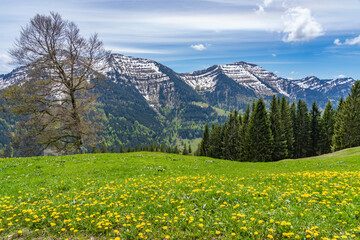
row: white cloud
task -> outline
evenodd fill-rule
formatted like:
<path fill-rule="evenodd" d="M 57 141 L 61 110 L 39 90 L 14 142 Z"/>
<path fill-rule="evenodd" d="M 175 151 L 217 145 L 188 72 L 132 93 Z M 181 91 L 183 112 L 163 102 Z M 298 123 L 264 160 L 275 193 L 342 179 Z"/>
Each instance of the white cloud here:
<path fill-rule="evenodd" d="M 334 44 L 340 46 L 338 45 L 342 45 L 342 44 L 339 39 L 335 39 L 334 42 Z"/>
<path fill-rule="evenodd" d="M 339 39 L 335 39 L 334 42 L 334 44 L 339 46 L 342 45 L 358 45 L 356 44 L 360 45 L 360 35 L 354 38 L 346 39 L 345 42 L 342 43 Z"/>
<path fill-rule="evenodd" d="M 266 7 L 270 5 L 273 1 L 274 0 L 264 0 L 263 3 L 264 6 Z"/>
<path fill-rule="evenodd" d="M 272 56 L 275 57 L 278 55 L 274 53 L 273 52 Z"/>
<path fill-rule="evenodd" d="M 318 37 L 324 35 L 323 27 L 312 17 L 310 9 L 299 7 L 294 7 L 296 8 L 291 8 L 287 10 L 283 17 L 284 30 L 282 31 L 286 34 L 283 38 L 284 43 L 285 42 L 308 41 Z"/>
<path fill-rule="evenodd" d="M 197 44 L 189 46 L 195 50 L 199 51 L 203 51 L 207 49 L 207 44 L 203 45 L 205 44 Z"/>
<path fill-rule="evenodd" d="M 257 10 L 256 11 L 257 14 L 261 14 L 261 13 L 265 12 L 264 7 L 261 5 L 259 5 Z"/>
<path fill-rule="evenodd" d="M 349 45 L 353 45 L 360 44 L 360 34 L 359 36 L 351 39 L 346 39 L 344 44 Z"/>
<path fill-rule="evenodd" d="M 346 76 L 341 74 L 335 77 L 336 78 L 338 79 L 339 78 L 346 78 Z"/>
<path fill-rule="evenodd" d="M 265 12 L 265 8 L 266 8 L 274 1 L 272 0 L 263 0 L 261 4 L 258 5 L 258 11 L 257 9 L 256 13 L 260 14 L 264 12 Z"/>

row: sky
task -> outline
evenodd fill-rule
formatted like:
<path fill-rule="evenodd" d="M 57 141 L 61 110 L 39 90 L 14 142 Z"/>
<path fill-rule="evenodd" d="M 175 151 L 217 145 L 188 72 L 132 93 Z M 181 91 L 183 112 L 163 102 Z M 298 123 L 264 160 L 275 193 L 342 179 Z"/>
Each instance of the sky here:
<path fill-rule="evenodd" d="M 11 58 L 8 52 L 13 46 L 15 39 L 19 37 L 21 27 L 25 27 L 36 14 L 48 15 L 52 11 L 61 14 L 64 19 L 76 22 L 83 36 L 88 37 L 93 33 L 97 33 L 107 49 L 113 52 L 136 57 L 152 59 L 165 65 L 180 73 L 199 70 L 215 65 L 243 61 L 256 64 L 282 77 L 293 79 L 299 79 L 308 76 L 315 76 L 325 79 L 332 79 L 338 77 L 352 77 L 360 80 L 360 0 L 187 0 L 60 0 L 0 0 L 0 74 L 8 73 L 15 67 L 11 64 Z"/>

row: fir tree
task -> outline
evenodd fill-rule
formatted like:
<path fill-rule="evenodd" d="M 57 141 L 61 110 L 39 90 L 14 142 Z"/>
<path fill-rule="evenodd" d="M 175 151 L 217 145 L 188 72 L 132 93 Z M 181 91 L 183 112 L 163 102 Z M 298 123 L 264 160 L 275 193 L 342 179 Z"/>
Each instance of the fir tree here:
<path fill-rule="evenodd" d="M 255 107 L 253 114 L 251 114 L 249 125 L 246 137 L 246 143 L 248 147 L 246 150 L 246 156 L 248 157 L 248 161 L 258 161 L 260 162 L 271 161 L 272 153 L 273 138 L 270 127 L 270 123 L 264 101 L 261 99 L 259 99 Z"/>
<path fill-rule="evenodd" d="M 200 144 L 199 155 L 202 156 L 208 156 L 209 146 L 210 142 L 210 138 L 209 127 L 207 123 L 206 123 L 204 131 L 202 140 Z"/>
<path fill-rule="evenodd" d="M 221 133 L 222 127 L 217 125 L 213 124 L 210 138 L 209 151 L 209 156 L 216 158 L 222 158 L 222 147 L 223 149 Z"/>
<path fill-rule="evenodd" d="M 174 154 L 179 154 L 179 150 L 177 145 L 176 144 L 172 151 Z"/>
<path fill-rule="evenodd" d="M 107 147 L 107 146 L 104 142 L 101 147 L 101 153 L 107 153 L 108 152 Z"/>
<path fill-rule="evenodd" d="M 341 124 L 342 120 L 342 113 L 345 102 L 343 98 L 341 97 L 338 103 L 337 110 L 335 116 L 334 132 L 332 140 L 332 147 L 331 147 L 333 151 L 339 150 L 341 145 L 340 129 Z"/>
<path fill-rule="evenodd" d="M 120 147 L 120 153 L 125 153 L 126 151 L 125 147 L 121 144 Z"/>
<path fill-rule="evenodd" d="M 188 151 L 189 154 L 192 154 L 192 151 L 191 144 L 189 144 Z"/>
<path fill-rule="evenodd" d="M 92 149 L 91 153 L 99 153 L 100 151 L 98 147 L 96 146 L 95 145 Z"/>
<path fill-rule="evenodd" d="M 238 148 L 239 156 L 239 161 L 247 161 L 246 150 L 248 148 L 246 140 L 246 136 L 250 119 L 250 105 L 248 105 L 246 109 L 240 125 L 239 128 L 239 144 Z"/>
<path fill-rule="evenodd" d="M 334 149 L 337 150 L 352 147 L 360 146 L 360 81 L 357 81 L 353 86 L 350 93 L 345 102 L 338 113 L 337 122 L 336 120 L 335 127 L 334 138 L 338 140 L 334 142 Z"/>
<path fill-rule="evenodd" d="M 186 143 L 185 142 L 182 154 L 184 155 L 188 155 L 188 151 Z"/>
<path fill-rule="evenodd" d="M 284 126 L 281 116 L 280 108 L 278 104 L 278 101 L 275 95 L 273 95 L 271 104 L 270 105 L 270 122 L 271 130 L 273 137 L 273 143 L 272 160 L 275 161 L 283 159 L 287 156 L 287 146 L 285 137 L 285 133 Z"/>
<path fill-rule="evenodd" d="M 321 122 L 321 114 L 315 101 L 314 100 L 310 113 L 310 123 L 311 127 L 310 129 L 311 133 L 310 135 L 311 139 L 309 149 L 309 156 L 313 156 L 318 155 L 321 153 L 320 146 L 322 129 Z"/>
<path fill-rule="evenodd" d="M 232 115 L 231 113 L 227 122 L 227 128 L 225 129 L 224 136 L 224 143 L 223 150 L 224 158 L 227 159 L 232 160 L 236 160 L 238 159 L 238 155 L 239 135 L 239 120 L 238 115 L 236 109 Z"/>
<path fill-rule="evenodd" d="M 115 153 L 115 146 L 112 146 L 110 151 L 111 153 Z"/>
<path fill-rule="evenodd" d="M 297 106 L 296 116 L 295 123 L 294 131 L 295 135 L 295 158 L 299 158 L 308 156 L 310 151 L 309 152 L 310 141 L 311 143 L 310 130 L 310 120 L 308 110 L 306 103 L 300 100 L 299 99 Z"/>
<path fill-rule="evenodd" d="M 290 114 L 291 124 L 293 131 L 294 142 L 293 143 L 293 156 L 295 159 L 297 154 L 296 151 L 295 147 L 296 145 L 296 140 L 298 137 L 297 138 L 296 123 L 297 116 L 296 113 L 296 104 L 293 102 L 290 107 Z"/>
<path fill-rule="evenodd" d="M 331 147 L 332 139 L 334 132 L 334 128 L 335 122 L 336 112 L 332 107 L 331 101 L 328 101 L 327 105 L 326 106 L 321 120 L 322 122 L 321 144 L 321 152 L 322 154 L 331 152 Z"/>
<path fill-rule="evenodd" d="M 165 148 L 164 144 L 161 144 L 160 148 L 160 152 L 166 152 L 166 148 Z"/>
<path fill-rule="evenodd" d="M 285 139 L 286 141 L 287 154 L 286 158 L 292 158 L 294 153 L 294 140 L 293 125 L 291 119 L 291 115 L 289 105 L 285 97 L 283 96 L 281 100 L 281 118 L 283 123 Z"/>

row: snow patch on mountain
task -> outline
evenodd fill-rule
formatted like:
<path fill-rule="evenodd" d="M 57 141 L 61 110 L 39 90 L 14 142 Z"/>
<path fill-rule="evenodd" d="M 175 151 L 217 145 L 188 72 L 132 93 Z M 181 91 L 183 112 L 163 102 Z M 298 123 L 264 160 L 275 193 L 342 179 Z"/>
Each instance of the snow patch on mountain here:
<path fill-rule="evenodd" d="M 110 64 L 113 70 L 113 75 L 116 71 L 119 75 L 119 79 L 136 87 L 136 88 L 149 104 L 152 108 L 156 109 L 160 107 L 159 102 L 160 90 L 168 91 L 172 91 L 174 87 L 174 83 L 169 81 L 171 79 L 166 74 L 160 71 L 158 63 L 154 61 L 150 60 L 125 56 L 118 54 L 113 54 L 111 58 Z"/>
<path fill-rule="evenodd" d="M 260 96 L 261 95 L 270 95 L 274 92 L 269 88 L 251 71 L 248 70 L 251 69 L 251 68 L 249 64 L 242 62 L 238 62 L 240 63 L 229 64 L 220 66 L 224 74 L 239 84 L 254 91 L 256 95 Z"/>
<path fill-rule="evenodd" d="M 0 76 L 0 90 L 4 89 L 13 85 L 21 82 L 26 79 L 27 76 L 25 67 L 21 67 L 16 69 L 15 69 L 11 72 L 9 74 L 3 75 Z"/>
<path fill-rule="evenodd" d="M 180 74 L 179 77 L 186 83 L 194 89 L 195 89 L 207 92 L 213 92 L 215 89 L 216 84 L 218 80 L 217 79 L 218 74 L 219 70 L 219 66 L 214 66 L 202 71 L 191 72 L 186 74 Z"/>

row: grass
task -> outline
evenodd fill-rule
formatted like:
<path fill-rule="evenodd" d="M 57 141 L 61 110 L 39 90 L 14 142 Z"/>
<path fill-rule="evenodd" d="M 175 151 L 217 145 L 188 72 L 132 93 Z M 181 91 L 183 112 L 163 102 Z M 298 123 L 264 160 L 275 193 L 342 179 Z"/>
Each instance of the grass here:
<path fill-rule="evenodd" d="M 212 106 L 212 108 L 216 111 L 219 116 L 227 116 L 225 117 L 229 116 L 230 112 L 228 111 L 226 111 L 222 109 L 215 107 Z M 192 102 L 192 104 L 205 108 L 209 107 L 209 104 L 202 102 Z"/>
<path fill-rule="evenodd" d="M 332 239 L 360 239 L 360 220 L 360 148 L 355 148 L 317 157 L 297 160 L 287 160 L 271 163 L 242 163 L 201 157 L 142 152 L 121 154 L 95 154 L 53 157 L 44 157 L 0 159 L 0 239 L 135 239 Z"/>

